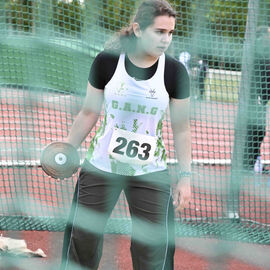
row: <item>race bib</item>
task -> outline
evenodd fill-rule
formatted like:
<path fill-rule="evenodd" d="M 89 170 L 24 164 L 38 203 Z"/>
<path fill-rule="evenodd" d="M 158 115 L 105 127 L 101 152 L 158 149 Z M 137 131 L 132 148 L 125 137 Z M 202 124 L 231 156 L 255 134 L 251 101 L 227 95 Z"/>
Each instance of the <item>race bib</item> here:
<path fill-rule="evenodd" d="M 132 164 L 145 165 L 150 163 L 154 160 L 154 155 L 157 143 L 157 138 L 152 136 L 139 134 L 131 132 L 121 129 L 115 128 L 112 135 L 108 150 L 109 154 L 115 159 L 121 162 L 126 163 Z"/>

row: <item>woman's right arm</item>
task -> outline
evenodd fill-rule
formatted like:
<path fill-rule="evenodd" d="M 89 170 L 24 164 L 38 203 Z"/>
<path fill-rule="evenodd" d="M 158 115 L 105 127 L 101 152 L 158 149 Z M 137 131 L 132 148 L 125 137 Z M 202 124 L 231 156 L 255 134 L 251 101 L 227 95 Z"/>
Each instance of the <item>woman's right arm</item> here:
<path fill-rule="evenodd" d="M 88 82 L 86 98 L 85 97 L 84 103 L 81 110 L 75 119 L 73 123 L 66 141 L 71 144 L 77 149 L 85 139 L 92 129 L 96 123 L 100 114 L 103 102 L 104 95 L 104 91 L 100 89 L 95 88 Z"/>

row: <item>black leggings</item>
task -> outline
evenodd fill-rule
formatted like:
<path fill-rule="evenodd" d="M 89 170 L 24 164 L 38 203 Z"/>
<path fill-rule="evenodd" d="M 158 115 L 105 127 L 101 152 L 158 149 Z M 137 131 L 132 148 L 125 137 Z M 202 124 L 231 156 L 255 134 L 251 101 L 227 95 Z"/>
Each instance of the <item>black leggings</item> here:
<path fill-rule="evenodd" d="M 174 211 L 172 203 L 171 191 L 168 170 L 148 174 L 141 176 L 123 176 L 104 172 L 97 169 L 91 165 L 86 161 L 79 177 L 76 187 L 69 219 L 65 232 L 61 270 L 69 270 L 80 269 L 75 267 L 75 265 L 82 267 L 81 269 L 88 269 L 97 270 L 101 258 L 103 243 L 103 234 L 108 219 L 117 201 L 122 190 L 124 190 L 127 199 L 132 220 L 131 253 L 134 270 L 173 270 L 174 244 Z"/>

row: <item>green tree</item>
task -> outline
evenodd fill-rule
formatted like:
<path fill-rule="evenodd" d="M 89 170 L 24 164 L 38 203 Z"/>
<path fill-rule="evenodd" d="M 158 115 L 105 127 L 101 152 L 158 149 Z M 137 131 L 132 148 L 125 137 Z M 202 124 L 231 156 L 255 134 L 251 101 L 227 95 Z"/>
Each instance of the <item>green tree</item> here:
<path fill-rule="evenodd" d="M 32 0 L 10 0 L 7 6 L 10 12 L 9 13 L 9 18 L 7 18 L 11 23 L 14 30 L 29 32 L 32 32 L 33 24 L 33 19 L 34 9 L 33 11 L 34 4 Z"/>
<path fill-rule="evenodd" d="M 115 31 L 116 31 L 129 24 L 130 18 L 135 8 L 136 2 L 137 1 L 131 0 L 104 0 L 102 3 L 102 8 L 99 12 L 99 25 L 103 27 L 108 30 Z"/>
<path fill-rule="evenodd" d="M 194 5 L 194 1 L 184 0 L 171 0 L 170 2 L 174 7 L 176 11 L 177 17 L 176 34 L 179 36 L 188 36 L 189 34 L 192 30 L 192 26 L 194 18 L 194 10 L 196 7 L 196 5 Z"/>
<path fill-rule="evenodd" d="M 209 19 L 209 24 L 213 32 L 219 35 L 230 37 L 238 37 L 243 39 L 245 34 L 246 21 L 248 10 L 248 0 L 229 0 L 225 1 L 219 0 L 210 0 L 210 9 L 207 15 Z"/>
<path fill-rule="evenodd" d="M 55 4 L 53 16 L 53 23 L 56 28 L 60 30 L 60 32 L 65 33 L 80 33 L 82 29 L 83 25 L 83 16 L 84 12 L 83 7 L 78 0 L 73 0 L 72 2 L 58 1 L 58 4 L 55 0 L 54 2 Z"/>
<path fill-rule="evenodd" d="M 168 0 L 175 8 L 177 12 L 177 18 L 176 35 L 183 37 L 188 37 L 198 26 L 195 21 L 204 21 L 205 26 L 212 34 L 230 38 L 238 38 L 243 41 L 245 30 L 248 5 L 248 0 L 203 0 Z M 127 25 L 139 1 L 135 0 L 84 0 L 88 4 L 83 4 L 78 0 L 66 1 L 68 0 L 45 0 L 51 3 L 53 11 L 47 21 L 53 24 L 55 30 L 64 33 L 81 33 L 85 19 L 84 17 L 87 12 L 85 12 L 85 7 L 92 9 L 91 12 L 96 20 L 91 22 L 95 23 L 105 30 L 114 32 Z M 33 32 L 35 19 L 38 13 L 35 9 L 39 8 L 42 1 L 32 0 L 6 0 L 6 17 L 8 22 L 12 24 L 14 30 L 29 32 Z M 270 0 L 260 0 L 261 11 L 260 22 L 263 23 L 269 21 L 270 13 Z M 202 1 L 207 8 L 200 10 L 202 6 Z M 198 13 L 201 18 L 198 20 Z"/>

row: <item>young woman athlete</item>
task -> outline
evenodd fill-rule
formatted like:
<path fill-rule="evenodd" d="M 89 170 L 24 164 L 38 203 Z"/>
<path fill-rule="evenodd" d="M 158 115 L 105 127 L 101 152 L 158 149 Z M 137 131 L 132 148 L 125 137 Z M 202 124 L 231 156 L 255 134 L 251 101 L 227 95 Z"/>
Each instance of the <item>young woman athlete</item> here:
<path fill-rule="evenodd" d="M 103 105 L 104 117 L 101 125 L 92 140 L 76 186 L 70 217 L 65 232 L 61 269 L 97 269 L 102 255 L 103 236 L 105 225 L 123 189 L 126 196 L 132 220 L 131 251 L 134 270 L 173 270 L 174 242 L 174 208 L 179 211 L 188 205 L 191 195 L 190 183 L 191 169 L 191 141 L 189 119 L 189 76 L 184 66 L 165 53 L 171 42 L 175 24 L 175 12 L 165 0 L 145 0 L 139 7 L 133 21 L 127 29 L 123 30 L 115 41 L 95 58 L 90 71 L 87 93 L 83 107 L 72 125 L 67 141 L 75 147 L 79 147 L 96 123 Z M 166 163 L 166 152 L 162 137 L 162 123 L 168 107 L 170 105 L 170 114 L 179 168 L 179 172 L 173 200 L 171 190 L 171 182 Z"/>

